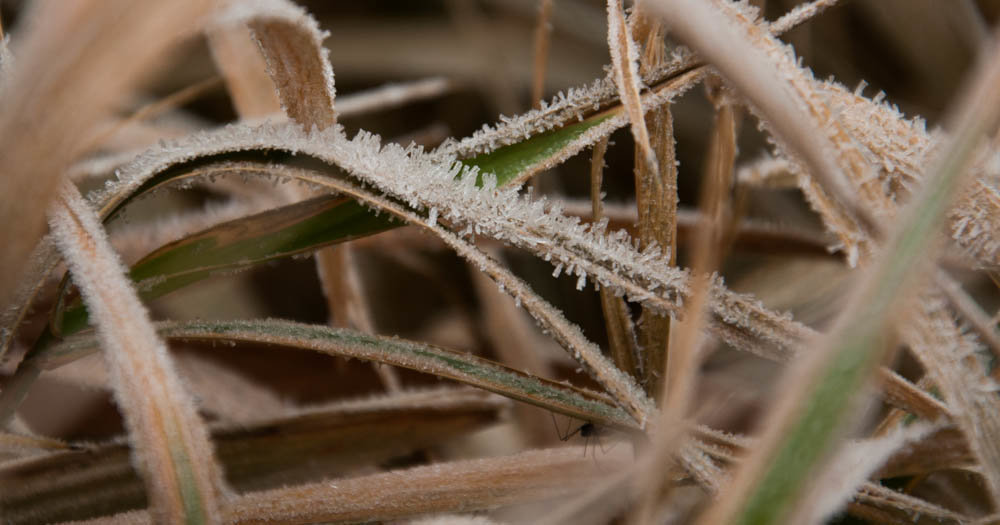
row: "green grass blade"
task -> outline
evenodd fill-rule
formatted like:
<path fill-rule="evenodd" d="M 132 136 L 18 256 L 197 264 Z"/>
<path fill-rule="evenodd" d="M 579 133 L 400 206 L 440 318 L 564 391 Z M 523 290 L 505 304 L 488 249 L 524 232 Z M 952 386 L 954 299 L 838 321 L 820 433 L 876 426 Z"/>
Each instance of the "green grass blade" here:
<path fill-rule="evenodd" d="M 273 345 L 316 351 L 340 357 L 357 358 L 410 369 L 457 381 L 572 417 L 625 430 L 637 429 L 634 419 L 604 395 L 537 377 L 473 355 L 422 343 L 318 325 L 310 325 L 281 320 L 268 319 L 247 321 L 200 321 L 160 323 L 157 328 L 161 337 L 174 340 L 242 342 Z M 97 341 L 90 335 L 81 334 L 52 347 L 38 366 L 52 368 L 97 350 Z"/>
<path fill-rule="evenodd" d="M 157 297 L 221 270 L 241 268 L 274 259 L 309 252 L 334 242 L 343 242 L 386 230 L 398 226 L 386 215 L 376 216 L 353 200 L 328 196 L 318 198 L 264 212 L 221 224 L 167 245 L 149 254 L 132 267 L 130 275 L 139 285 L 145 298 Z"/>
<path fill-rule="evenodd" d="M 398 226 L 387 214 L 376 215 L 353 200 L 329 196 L 317 198 L 223 223 L 164 246 L 146 256 L 132 267 L 129 275 L 137 284 L 140 297 L 145 300 L 153 299 L 221 272 L 235 271 L 271 260 L 314 251 L 321 247 L 377 233 Z M 64 334 L 71 334 L 86 327 L 87 315 L 82 304 L 76 302 L 61 316 L 60 331 Z"/>
<path fill-rule="evenodd" d="M 600 124 L 621 111 L 620 107 L 615 110 L 595 115 L 584 120 L 558 129 L 539 134 L 521 142 L 499 148 L 489 153 L 462 160 L 465 165 L 478 167 L 482 173 L 494 173 L 497 177 L 497 186 L 502 186 L 518 179 L 520 175 L 545 162 L 558 154 L 573 141 L 581 136 L 588 130 Z"/>

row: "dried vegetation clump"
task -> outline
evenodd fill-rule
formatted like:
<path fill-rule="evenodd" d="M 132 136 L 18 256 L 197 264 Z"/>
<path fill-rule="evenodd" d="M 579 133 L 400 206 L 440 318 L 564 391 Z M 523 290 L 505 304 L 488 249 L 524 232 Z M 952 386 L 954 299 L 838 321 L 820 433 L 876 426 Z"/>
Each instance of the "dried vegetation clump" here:
<path fill-rule="evenodd" d="M 994 523 L 1000 520 L 1000 400 L 997 383 L 1000 246 L 1000 40 L 990 29 L 1000 12 L 991 2 L 970 0 L 813 1 L 647 0 L 336 4 L 285 0 L 0 2 L 5 31 L 0 42 L 0 209 L 5 245 L 0 254 L 0 421 L 0 518 L 5 523 L 224 523 L 399 522 L 422 523 Z"/>

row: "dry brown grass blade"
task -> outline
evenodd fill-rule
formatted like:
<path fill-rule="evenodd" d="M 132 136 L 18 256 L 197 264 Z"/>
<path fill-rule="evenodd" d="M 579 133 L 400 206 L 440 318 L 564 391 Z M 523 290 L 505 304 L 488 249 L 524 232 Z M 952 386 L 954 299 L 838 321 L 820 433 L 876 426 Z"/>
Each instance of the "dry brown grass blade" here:
<path fill-rule="evenodd" d="M 375 328 L 365 296 L 363 285 L 358 270 L 354 247 L 347 243 L 319 250 L 316 254 L 317 269 L 330 314 L 329 323 L 334 326 L 353 328 L 369 333 L 376 333 Z M 398 375 L 392 367 L 372 365 L 386 390 L 392 392 L 401 390 L 401 383 Z"/>
<path fill-rule="evenodd" d="M 307 129 L 325 129 L 335 124 L 337 119 L 334 107 L 335 92 L 333 71 L 322 43 L 325 36 L 319 29 L 317 22 L 300 7 L 286 0 L 268 0 L 250 4 L 236 4 L 221 15 L 210 33 L 210 42 L 213 46 L 216 60 L 231 87 L 241 118 L 252 118 L 270 115 L 280 108 L 291 119 Z M 247 36 L 252 37 L 260 54 L 253 55 L 252 44 Z M 238 59 L 232 62 L 221 62 L 228 59 Z M 271 94 L 266 92 L 271 85 Z M 240 102 L 241 97 L 249 100 Z M 277 100 L 281 106 L 274 105 Z"/>
<path fill-rule="evenodd" d="M 579 447 L 526 452 L 508 457 L 456 462 L 363 477 L 252 494 L 241 498 L 230 515 L 232 523 L 281 523 L 319 521 L 350 521 L 368 519 L 385 520 L 435 512 L 481 510 L 517 502 L 540 501 L 569 494 L 601 478 L 628 461 L 628 451 L 613 451 L 603 458 L 601 468 L 595 467 L 593 461 L 583 456 Z"/>
<path fill-rule="evenodd" d="M 318 258 L 322 253 L 322 259 L 317 259 L 317 266 L 324 294 L 327 298 L 330 311 L 330 324 L 334 326 L 354 328 L 369 333 L 375 333 L 374 326 L 366 303 L 353 249 L 345 245 L 325 249 L 316 254 Z M 398 388 L 399 385 L 390 383 L 390 388 Z"/>
<path fill-rule="evenodd" d="M 937 471 L 952 470 L 966 470 L 971 472 L 975 470 L 975 460 L 968 448 L 967 442 L 961 432 L 952 426 L 939 429 L 920 440 L 906 445 L 895 452 L 875 474 L 876 479 L 923 475 Z"/>
<path fill-rule="evenodd" d="M 227 522 L 235 524 L 270 523 L 354 522 L 368 520 L 395 520 L 432 513 L 465 512 L 490 509 L 510 504 L 543 501 L 568 495 L 602 478 L 629 460 L 625 450 L 612 451 L 602 460 L 602 468 L 595 467 L 593 460 L 584 456 L 582 447 L 563 448 L 525 452 L 514 456 L 452 462 L 366 476 L 245 494 L 236 499 L 228 514 Z M 84 522 L 94 524 L 150 524 L 149 515 L 141 511 Z"/>
<path fill-rule="evenodd" d="M 6 85 L 0 106 L 0 174 L 0 195 L 20 195 L 19 199 L 8 199 L 0 212 L 0 224 L 21 224 L 16 235 L 6 235 L 0 261 L 0 305 L 7 305 L 15 286 L 25 271 L 24 263 L 43 232 L 45 224 L 44 212 L 55 191 L 58 178 L 78 152 L 89 130 L 154 64 L 163 51 L 191 29 L 213 4 L 203 0 L 194 0 L 146 5 L 125 0 L 107 1 L 76 1 L 70 6 L 57 2 L 38 3 L 22 15 L 26 22 L 19 33 L 18 56 L 14 70 L 4 76 Z"/>
<path fill-rule="evenodd" d="M 283 416 L 238 424 L 215 424 L 211 430 L 220 460 L 233 487 L 239 491 L 263 490 L 335 476 L 352 474 L 375 464 L 481 428 L 499 420 L 508 403 L 486 392 L 470 389 L 438 388 L 334 403 L 291 411 Z M 0 504 L 7 524 L 53 522 L 78 517 L 100 515 L 143 507 L 143 486 L 128 462 L 128 444 L 116 441 L 6 464 L 0 468 Z M 76 497 L 66 500 L 66 493 L 72 493 Z"/>
<path fill-rule="evenodd" d="M 683 321 L 673 324 L 670 354 L 661 372 L 663 378 L 655 385 L 660 388 L 661 412 L 655 434 L 655 442 L 648 452 L 651 466 L 661 464 L 672 455 L 679 442 L 685 438 L 684 431 L 675 424 L 686 416 L 690 408 L 701 365 L 711 283 L 711 275 L 718 269 L 723 257 L 725 231 L 728 224 L 725 218 L 728 212 L 736 151 L 735 106 L 723 92 L 720 82 L 709 79 L 709 95 L 716 107 L 716 112 L 699 199 L 702 220 L 698 226 L 700 234 L 693 244 L 691 257 L 694 280 L 690 297 L 685 306 Z M 640 504 L 634 517 L 637 523 L 657 522 L 660 518 L 654 515 L 666 481 L 657 468 L 642 470 L 638 475 L 642 489 Z"/>
<path fill-rule="evenodd" d="M 633 137 L 643 152 L 643 159 L 649 172 L 653 175 L 654 184 L 658 187 L 661 183 L 659 175 L 660 168 L 656 153 L 653 149 L 648 130 L 640 96 L 642 84 L 638 68 L 639 53 L 626 22 L 622 0 L 608 0 L 607 6 L 608 18 L 608 42 L 616 84 L 630 122 Z"/>
<path fill-rule="evenodd" d="M 282 108 L 290 118 L 308 128 L 313 126 L 322 130 L 336 123 L 334 108 L 335 93 L 333 72 L 327 56 L 328 52 L 321 46 L 324 35 L 319 29 L 316 21 L 300 7 L 283 0 L 267 0 L 251 5 L 237 4 L 224 16 L 224 25 L 246 23 L 264 56 L 271 79 L 277 89 Z"/>
<path fill-rule="evenodd" d="M 532 75 L 532 86 L 531 93 L 532 107 L 536 109 L 540 108 L 544 91 L 551 31 L 552 31 L 551 20 L 554 0 L 539 0 L 538 14 L 534 37 L 534 55 Z"/>
<path fill-rule="evenodd" d="M 636 202 L 638 214 L 638 239 L 640 248 L 658 247 L 671 264 L 677 264 L 677 167 L 673 129 L 673 118 L 669 104 L 665 104 L 645 114 L 644 121 L 652 142 L 652 148 L 660 169 L 656 170 L 642 158 L 646 153 L 642 144 L 636 142 L 634 150 L 635 166 L 634 170 Z M 642 351 L 643 383 L 648 392 L 657 399 L 662 391 L 670 341 L 671 317 L 643 308 L 639 321 L 638 343 Z M 662 25 L 658 19 L 648 17 L 641 2 L 629 20 L 636 40 L 644 46 L 638 70 L 645 76 L 666 64 L 666 51 Z"/>
<path fill-rule="evenodd" d="M 122 409 L 134 449 L 133 459 L 145 482 L 153 513 L 160 520 L 175 522 L 219 522 L 222 497 L 226 489 L 213 455 L 207 432 L 171 363 L 164 345 L 152 325 L 93 211 L 70 183 L 63 182 L 56 205 L 51 212 L 51 225 L 55 239 L 66 257 L 69 267 L 96 324 L 118 404 Z"/>
<path fill-rule="evenodd" d="M 854 504 L 849 505 L 853 513 L 866 517 L 870 517 L 878 521 L 890 523 L 913 523 L 914 517 L 918 517 L 921 523 L 929 523 L 953 525 L 969 523 L 969 518 L 952 511 L 872 482 L 868 482 L 863 485 L 854 499 Z M 863 512 L 870 509 L 877 512 L 873 514 L 867 514 Z"/>
<path fill-rule="evenodd" d="M 701 222 L 697 227 L 699 234 L 692 246 L 692 273 L 697 279 L 685 308 L 685 314 L 675 338 L 677 359 L 669 358 L 662 372 L 664 379 L 659 385 L 662 391 L 659 399 L 665 400 L 665 410 L 674 412 L 671 419 L 684 416 L 699 361 L 698 357 L 709 300 L 710 281 L 708 277 L 718 269 L 722 259 L 729 207 L 736 148 L 735 106 L 727 96 L 717 93 L 716 110 L 713 133 L 709 145 L 706 172 L 703 179 L 699 206 Z M 721 90 L 721 86 L 716 85 L 714 89 Z"/>
<path fill-rule="evenodd" d="M 638 378 L 640 373 L 638 344 L 630 312 L 624 298 L 615 295 L 609 288 L 603 288 L 599 290 L 602 310 L 608 335 L 608 339 L 612 360 L 618 368 Z M 605 137 L 595 145 L 592 156 L 590 178 L 590 184 L 592 219 L 596 222 L 603 220 L 602 183 L 605 155 L 609 140 Z"/>
<path fill-rule="evenodd" d="M 860 194 L 864 203 L 877 202 L 883 193 L 879 184 L 872 184 L 875 170 L 852 144 L 851 136 L 817 91 L 816 82 L 808 72 L 798 66 L 786 46 L 756 22 L 756 12 L 745 4 L 734 4 L 717 0 L 704 2 L 696 0 L 660 0 L 651 4 L 681 39 L 715 66 L 763 115 L 776 136 L 807 164 L 812 177 L 803 188 L 814 206 L 826 213 L 826 224 L 840 239 L 852 264 L 868 251 L 869 237 L 877 227 L 873 217 L 891 216 L 891 210 L 864 208 L 855 194 Z"/>
<path fill-rule="evenodd" d="M 883 367 L 879 372 L 881 376 L 882 393 L 887 403 L 891 405 L 928 420 L 933 421 L 943 418 L 951 418 L 950 411 L 947 405 L 927 392 L 900 376 L 895 371 Z"/>
<path fill-rule="evenodd" d="M 898 110 L 882 101 L 881 94 L 870 100 L 862 96 L 864 83 L 853 92 L 836 83 L 826 82 L 815 86 L 837 114 L 853 141 L 853 145 L 865 156 L 879 159 L 878 178 L 885 195 L 901 202 L 917 187 L 929 160 L 941 144 L 945 134 L 938 131 L 928 132 L 922 119 L 907 120 Z M 997 171 L 990 161 L 990 156 L 984 152 L 975 163 L 976 182 L 965 190 L 959 204 L 954 207 L 949 216 L 951 234 L 961 247 L 981 265 L 987 268 L 1000 268 L 1000 244 L 995 233 L 1000 230 L 1000 194 L 996 185 Z M 762 175 L 782 185 L 790 178 L 801 178 L 805 176 L 802 167 L 785 158 L 778 158 L 771 161 L 762 161 L 740 175 L 752 180 Z M 830 213 L 826 208 L 818 208 L 821 213 Z M 839 220 L 831 214 L 827 221 Z M 814 191 L 807 186 L 806 192 Z"/>

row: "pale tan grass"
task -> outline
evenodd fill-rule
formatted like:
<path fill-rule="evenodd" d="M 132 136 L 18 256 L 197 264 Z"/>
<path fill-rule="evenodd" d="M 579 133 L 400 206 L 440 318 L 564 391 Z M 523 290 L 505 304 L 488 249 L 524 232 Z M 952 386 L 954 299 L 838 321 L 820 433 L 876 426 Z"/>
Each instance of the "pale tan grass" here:
<path fill-rule="evenodd" d="M 407 471 L 389 472 L 246 494 L 237 498 L 228 512 L 226 522 L 235 524 L 272 523 L 342 522 L 368 519 L 391 520 L 417 516 L 433 512 L 450 512 L 488 509 L 517 502 L 539 501 L 567 495 L 607 475 L 607 470 L 596 469 L 592 460 L 583 456 L 581 447 L 526 452 L 515 456 L 455 462 L 414 468 Z M 97 520 L 89 523 L 151 523 L 148 514 L 133 512 L 125 515 Z M 620 451 L 605 458 L 605 469 L 615 469 L 628 461 L 626 451 Z"/>
<path fill-rule="evenodd" d="M 172 44 L 198 26 L 198 21 L 212 6 L 211 2 L 194 0 L 149 6 L 126 1 L 79 1 L 68 7 L 59 3 L 39 3 L 23 15 L 27 21 L 19 35 L 16 67 L 5 76 L 6 87 L 0 109 L 0 142 L 3 146 L 0 168 L 4 175 L 0 194 L 21 196 L 5 202 L 0 222 L 10 224 L 16 221 L 23 226 L 17 235 L 7 235 L 0 263 L 0 304 L 7 306 L 12 291 L 24 272 L 24 263 L 44 230 L 44 212 L 55 191 L 58 179 L 82 146 L 91 126 L 106 114 Z"/>
<path fill-rule="evenodd" d="M 66 257 L 69 266 L 97 325 L 117 402 L 121 408 L 134 446 L 133 460 L 145 480 L 153 514 L 159 520 L 178 522 L 193 519 L 211 523 L 218 522 L 226 489 L 205 428 L 195 411 L 193 403 L 177 375 L 166 351 L 135 292 L 94 213 L 72 185 L 64 181 L 52 213 L 51 223 L 56 241 Z"/>
<path fill-rule="evenodd" d="M 661 185 L 659 176 L 659 162 L 653 149 L 640 97 L 640 92 L 642 88 L 638 65 L 639 53 L 625 19 L 623 2 L 619 0 L 608 0 L 608 44 L 615 76 L 615 81 L 631 125 L 632 134 L 637 144 L 643 151 L 643 159 L 649 172 L 653 174 L 654 185 Z"/>

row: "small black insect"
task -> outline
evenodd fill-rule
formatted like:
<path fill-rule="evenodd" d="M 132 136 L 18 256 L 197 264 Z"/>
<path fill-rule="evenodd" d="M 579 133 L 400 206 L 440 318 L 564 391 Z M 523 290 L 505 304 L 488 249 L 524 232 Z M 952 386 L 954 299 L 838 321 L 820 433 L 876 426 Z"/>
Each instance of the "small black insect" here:
<path fill-rule="evenodd" d="M 564 430 L 560 430 L 554 416 L 550 413 L 557 434 L 561 441 L 566 441 L 578 434 L 585 439 L 584 454 L 585 456 L 592 437 L 597 442 L 597 446 L 593 451 L 595 462 L 597 461 L 596 448 L 600 448 L 602 454 L 607 454 L 617 446 L 624 437 L 632 446 L 633 457 L 636 458 L 649 442 L 648 437 L 640 431 L 628 431 L 611 427 L 600 426 L 592 422 L 587 421 L 570 432 L 571 419 Z M 603 438 L 610 438 L 614 442 L 606 446 Z"/>
<path fill-rule="evenodd" d="M 561 441 L 567 441 L 577 434 L 586 439 L 584 449 L 584 456 L 591 438 L 595 439 L 602 453 L 606 453 L 612 449 L 615 445 L 613 444 L 606 448 L 601 441 L 601 436 L 608 436 L 608 430 L 591 422 L 586 422 L 570 432 L 568 425 L 564 431 L 560 431 L 554 416 L 550 412 L 557 434 Z M 596 449 L 594 454 L 596 462 Z"/>

